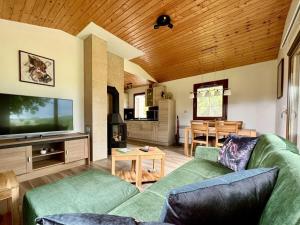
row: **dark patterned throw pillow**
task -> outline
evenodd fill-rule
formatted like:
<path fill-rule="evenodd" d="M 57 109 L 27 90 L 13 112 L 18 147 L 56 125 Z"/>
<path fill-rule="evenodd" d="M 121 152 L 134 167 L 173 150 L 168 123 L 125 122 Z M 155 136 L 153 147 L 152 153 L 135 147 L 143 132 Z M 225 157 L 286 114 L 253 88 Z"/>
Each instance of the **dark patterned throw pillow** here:
<path fill-rule="evenodd" d="M 223 176 L 213 178 L 190 184 L 180 187 L 171 190 L 166 198 L 164 206 L 161 215 L 160 222 L 171 223 L 177 225 L 255 225 L 259 224 L 259 220 L 270 197 L 274 186 L 275 186 L 279 169 L 277 168 L 258 168 L 256 169 L 244 170 L 227 174 Z"/>
<path fill-rule="evenodd" d="M 219 153 L 218 161 L 223 165 L 235 171 L 239 171 L 245 169 L 251 156 L 251 154 L 258 140 L 258 138 L 248 137 L 244 137 L 232 135 L 230 135 L 225 141 Z"/>
<path fill-rule="evenodd" d="M 112 215 L 103 214 L 81 213 L 71 213 L 69 214 L 63 214 L 46 216 L 38 218 L 36 220 L 37 225 L 173 225 L 168 223 L 152 222 L 137 222 L 134 218 L 128 217 L 124 217 Z"/>

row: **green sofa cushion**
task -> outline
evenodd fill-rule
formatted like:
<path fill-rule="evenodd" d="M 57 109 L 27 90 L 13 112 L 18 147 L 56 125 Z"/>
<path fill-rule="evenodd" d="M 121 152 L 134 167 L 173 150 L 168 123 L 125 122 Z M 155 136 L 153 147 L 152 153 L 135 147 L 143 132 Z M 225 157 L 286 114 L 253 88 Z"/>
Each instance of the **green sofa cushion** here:
<path fill-rule="evenodd" d="M 135 196 L 130 199 L 122 204 L 118 207 L 111 211 L 109 214 L 123 216 L 132 217 L 139 221 L 145 221 L 143 222 L 154 221 L 158 221 L 160 217 L 161 212 L 165 199 L 163 196 L 158 195 L 155 193 L 146 190 L 146 191 Z"/>
<path fill-rule="evenodd" d="M 223 175 L 232 172 L 230 169 L 224 167 L 218 163 L 202 159 L 194 159 L 177 169 L 171 173 L 166 177 L 162 178 L 159 182 L 155 183 L 148 188 L 142 193 L 138 194 L 110 212 L 110 214 L 116 215 L 133 217 L 141 221 L 158 221 L 160 217 L 161 212 L 166 197 L 168 193 L 171 189 L 206 179 Z"/>
<path fill-rule="evenodd" d="M 218 157 L 220 149 L 221 148 L 213 147 L 208 147 L 198 146 L 196 149 L 195 154 L 195 158 L 203 159 L 211 161 L 216 162 L 218 161 Z"/>
<path fill-rule="evenodd" d="M 248 169 L 259 167 L 264 160 L 266 156 L 272 152 L 277 151 L 275 152 L 287 151 L 292 152 L 296 154 L 299 154 L 297 147 L 288 141 L 275 135 L 271 134 L 268 134 L 260 136 L 259 140 L 254 149 L 252 153 L 251 157 L 247 166 Z"/>
<path fill-rule="evenodd" d="M 280 169 L 276 184 L 274 188 L 271 196 L 265 208 L 261 218 L 260 225 L 280 225 L 284 224 L 293 225 L 300 224 L 300 156 L 293 153 L 289 151 L 275 151 L 268 154 L 261 163 L 260 167 L 269 167 L 278 166 Z"/>
<path fill-rule="evenodd" d="M 135 195 L 139 193 L 139 190 L 134 186 L 106 172 L 98 170 L 88 170 L 90 171 L 84 172 L 79 175 L 66 178 L 54 183 L 39 187 L 27 192 L 24 197 L 23 206 L 23 216 L 26 225 L 33 225 L 36 217 L 55 214 L 68 213 L 106 213 Z"/>
<path fill-rule="evenodd" d="M 265 208 L 259 225 L 280 225 L 284 224 L 295 225 L 300 223 L 300 156 L 297 147 L 288 141 L 275 135 L 268 134 L 260 137 L 260 139 L 255 148 L 248 164 L 248 169 L 259 167 L 272 167 L 276 166 L 280 169 L 277 181 L 272 194 Z"/>

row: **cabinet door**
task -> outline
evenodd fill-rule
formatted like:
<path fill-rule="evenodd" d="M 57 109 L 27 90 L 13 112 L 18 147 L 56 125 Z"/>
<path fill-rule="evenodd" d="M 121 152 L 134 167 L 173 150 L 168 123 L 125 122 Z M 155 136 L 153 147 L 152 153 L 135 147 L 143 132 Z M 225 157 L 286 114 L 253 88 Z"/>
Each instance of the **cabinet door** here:
<path fill-rule="evenodd" d="M 140 132 L 142 134 L 141 139 L 152 141 L 153 139 L 153 124 L 150 122 L 140 122 L 143 123 L 142 126 L 142 128 Z"/>
<path fill-rule="evenodd" d="M 135 129 L 134 124 L 133 124 L 130 122 L 128 122 L 127 125 L 127 137 L 129 138 L 133 138 L 134 137 Z"/>
<path fill-rule="evenodd" d="M 16 147 L 12 148 L 0 149 L 0 171 L 13 170 L 17 176 L 18 175 L 25 174 L 32 171 L 32 150 L 31 146 L 26 146 L 22 147 Z"/>
<path fill-rule="evenodd" d="M 153 126 L 153 141 L 156 142 L 158 141 L 158 123 L 154 123 Z"/>
<path fill-rule="evenodd" d="M 88 158 L 88 152 L 87 143 L 87 139 L 77 139 L 79 140 L 75 140 L 65 141 L 65 162 L 67 163 L 76 161 Z"/>
<path fill-rule="evenodd" d="M 162 123 L 160 122 L 158 126 L 157 135 L 157 141 L 163 143 L 167 143 L 168 141 L 169 130 L 168 129 L 168 124 L 166 123 Z"/>
<path fill-rule="evenodd" d="M 170 109 L 169 105 L 169 101 L 167 100 L 161 100 L 159 103 L 159 121 L 164 123 L 168 123 L 169 119 L 169 109 Z"/>

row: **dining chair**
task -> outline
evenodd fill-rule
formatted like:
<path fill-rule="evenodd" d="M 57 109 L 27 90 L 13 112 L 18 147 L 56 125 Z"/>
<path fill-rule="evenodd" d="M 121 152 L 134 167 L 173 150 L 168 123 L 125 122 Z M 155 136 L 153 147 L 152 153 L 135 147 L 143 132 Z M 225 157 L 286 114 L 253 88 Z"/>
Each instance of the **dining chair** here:
<path fill-rule="evenodd" d="M 215 126 L 216 133 L 216 137 L 215 146 L 218 147 L 222 147 L 224 142 L 226 139 L 230 134 L 237 134 L 238 132 L 239 126 L 239 122 L 233 121 L 216 121 Z"/>
<path fill-rule="evenodd" d="M 206 146 L 208 146 L 209 142 L 209 125 L 207 121 L 191 121 L 191 130 L 192 140 L 191 147 L 191 151 L 190 155 L 193 156 L 194 144 L 200 144 Z"/>

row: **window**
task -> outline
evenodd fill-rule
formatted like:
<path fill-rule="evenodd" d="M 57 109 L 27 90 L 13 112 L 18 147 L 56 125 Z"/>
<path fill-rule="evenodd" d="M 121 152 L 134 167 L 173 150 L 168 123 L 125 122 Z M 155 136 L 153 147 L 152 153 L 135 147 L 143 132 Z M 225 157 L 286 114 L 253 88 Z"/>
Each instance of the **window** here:
<path fill-rule="evenodd" d="M 194 84 L 194 90 L 195 96 L 194 100 L 193 115 L 194 120 L 209 119 L 227 119 L 227 108 L 228 96 L 223 96 L 223 91 L 228 88 L 228 79 L 204 83 Z"/>
<path fill-rule="evenodd" d="M 145 104 L 145 93 L 137 93 L 139 94 L 134 94 L 134 112 L 135 118 L 146 118 L 146 109 L 147 111 Z"/>

